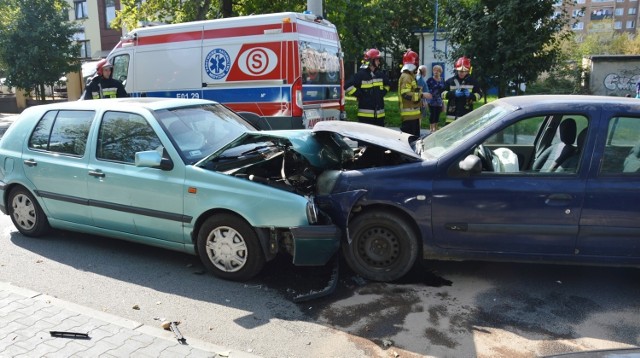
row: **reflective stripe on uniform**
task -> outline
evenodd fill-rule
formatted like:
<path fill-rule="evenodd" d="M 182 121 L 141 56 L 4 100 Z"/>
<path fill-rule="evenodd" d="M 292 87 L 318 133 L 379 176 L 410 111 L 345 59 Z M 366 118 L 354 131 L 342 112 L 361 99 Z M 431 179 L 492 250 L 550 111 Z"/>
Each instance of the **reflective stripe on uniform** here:
<path fill-rule="evenodd" d="M 363 109 L 359 109 L 357 115 L 361 117 L 366 117 L 373 118 L 377 117 L 380 118 L 385 116 L 385 112 L 384 109 L 378 110 Z"/>

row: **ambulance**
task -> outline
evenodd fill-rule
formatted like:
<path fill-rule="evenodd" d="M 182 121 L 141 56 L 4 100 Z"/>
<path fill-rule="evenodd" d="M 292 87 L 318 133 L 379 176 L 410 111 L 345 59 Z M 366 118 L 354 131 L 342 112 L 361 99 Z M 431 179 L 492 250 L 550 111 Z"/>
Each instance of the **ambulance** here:
<path fill-rule="evenodd" d="M 129 95 L 135 97 L 161 97 L 209 99 L 222 103 L 264 129 L 288 129 L 311 128 L 319 121 L 344 119 L 343 56 L 336 26 L 314 14 L 286 12 L 272 14 L 256 15 L 138 28 L 125 35 L 107 57 L 114 66 L 113 77 L 123 82 Z"/>

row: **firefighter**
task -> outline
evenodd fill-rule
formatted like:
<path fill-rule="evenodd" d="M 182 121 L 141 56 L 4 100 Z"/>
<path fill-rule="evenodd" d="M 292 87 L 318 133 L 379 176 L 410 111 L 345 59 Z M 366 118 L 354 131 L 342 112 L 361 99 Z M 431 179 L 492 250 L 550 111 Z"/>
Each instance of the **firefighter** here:
<path fill-rule="evenodd" d="M 363 63 L 359 70 L 344 86 L 346 95 L 356 97 L 358 104 L 358 111 L 357 116 L 359 122 L 381 126 L 385 125 L 384 121 L 385 113 L 384 97 L 390 89 L 390 81 L 386 73 L 381 69 L 382 63 L 382 57 L 378 49 L 372 48 L 365 52 Z"/>
<path fill-rule="evenodd" d="M 403 55 L 403 66 L 401 70 L 401 75 L 398 82 L 399 104 L 400 114 L 402 122 L 400 129 L 403 132 L 412 134 L 416 139 L 420 137 L 420 127 L 422 99 L 432 99 L 431 93 L 425 92 L 424 94 L 422 88 L 417 85 L 415 74 L 417 68 L 418 54 L 410 49 Z"/>
<path fill-rule="evenodd" d="M 96 66 L 96 75 L 86 87 L 83 99 L 87 100 L 94 99 L 128 97 L 128 95 L 121 82 L 112 78 L 113 65 L 103 58 Z"/>
<path fill-rule="evenodd" d="M 444 91 L 442 93 L 442 98 L 447 100 L 447 106 L 446 110 L 447 122 L 451 122 L 460 117 L 472 111 L 474 102 L 482 99 L 482 92 L 474 78 L 470 76 L 471 68 L 471 62 L 469 58 L 463 56 L 457 59 L 454 68 L 456 73 L 450 78 L 445 81 Z"/>

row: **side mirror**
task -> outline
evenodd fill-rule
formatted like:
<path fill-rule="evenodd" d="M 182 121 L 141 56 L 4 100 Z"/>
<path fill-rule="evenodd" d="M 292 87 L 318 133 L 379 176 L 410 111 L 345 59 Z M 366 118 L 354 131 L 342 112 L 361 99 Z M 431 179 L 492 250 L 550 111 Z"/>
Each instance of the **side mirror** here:
<path fill-rule="evenodd" d="M 159 168 L 163 170 L 169 170 L 173 169 L 173 162 L 169 159 L 165 159 L 160 152 L 154 150 L 152 151 L 144 151 L 135 153 L 135 166 L 140 167 L 144 167 Z"/>
<path fill-rule="evenodd" d="M 481 160 L 478 156 L 474 155 L 468 155 L 465 159 L 459 162 L 459 167 L 462 171 L 467 172 L 471 174 L 477 174 L 481 173 L 482 169 L 482 165 Z"/>

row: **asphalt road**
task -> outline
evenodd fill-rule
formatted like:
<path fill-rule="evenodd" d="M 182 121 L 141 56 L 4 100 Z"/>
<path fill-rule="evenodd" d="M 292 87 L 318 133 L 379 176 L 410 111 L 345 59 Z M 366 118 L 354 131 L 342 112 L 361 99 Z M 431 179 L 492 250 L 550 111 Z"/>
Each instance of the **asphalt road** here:
<path fill-rule="evenodd" d="M 196 258 L 188 255 L 90 235 L 56 232 L 43 239 L 27 238 L 18 233 L 7 216 L 0 216 L 0 279 L 82 305 L 151 325 L 158 325 L 165 319 L 181 321 L 180 330 L 186 336 L 266 357 L 533 357 L 587 350 L 640 346 L 640 270 L 632 269 L 486 263 L 435 262 L 400 283 L 385 284 L 362 281 L 341 264 L 337 291 L 327 297 L 301 303 L 293 303 L 294 296 L 325 287 L 332 267 L 296 268 L 283 259 L 270 264 L 259 277 L 247 283 L 226 282 L 207 274 Z"/>

